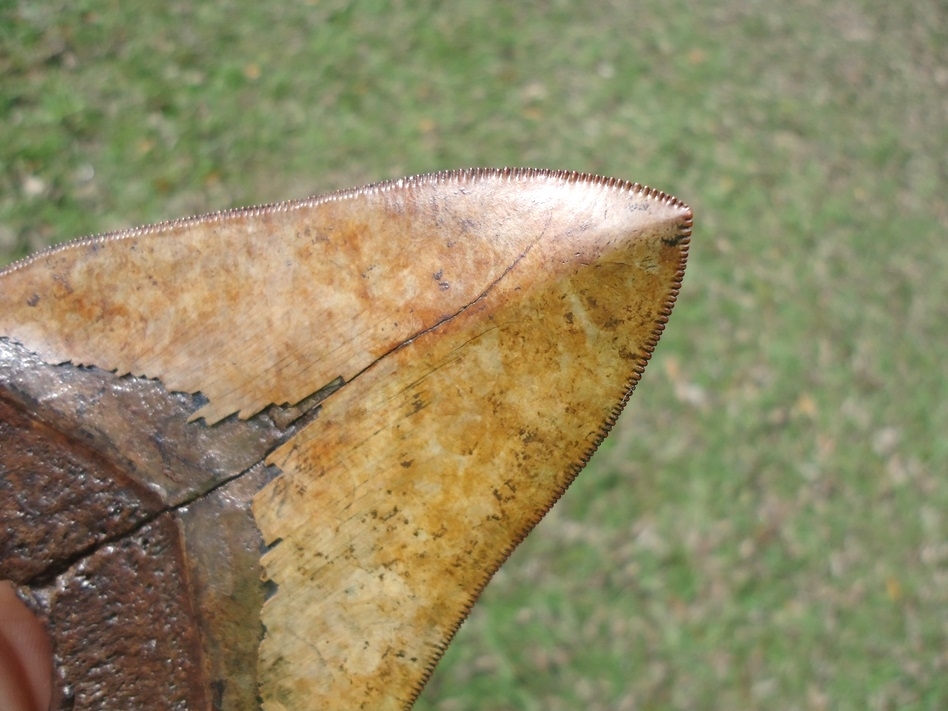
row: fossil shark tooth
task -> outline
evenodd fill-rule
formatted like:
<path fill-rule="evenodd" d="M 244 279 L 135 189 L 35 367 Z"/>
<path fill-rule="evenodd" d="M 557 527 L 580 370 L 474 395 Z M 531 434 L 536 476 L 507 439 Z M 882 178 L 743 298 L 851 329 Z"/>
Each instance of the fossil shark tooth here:
<path fill-rule="evenodd" d="M 11 533 L 0 547 L 0 577 L 10 578 L 51 629 L 60 681 L 76 709 L 108 697 L 123 706 L 210 709 L 300 709 L 408 709 L 486 583 L 572 481 L 610 429 L 643 372 L 674 305 L 683 274 L 692 224 L 691 210 L 678 199 L 637 184 L 570 172 L 483 169 L 418 176 L 295 202 L 224 212 L 75 241 L 0 270 L 0 484 L 16 493 L 0 504 L 0 520 Z"/>

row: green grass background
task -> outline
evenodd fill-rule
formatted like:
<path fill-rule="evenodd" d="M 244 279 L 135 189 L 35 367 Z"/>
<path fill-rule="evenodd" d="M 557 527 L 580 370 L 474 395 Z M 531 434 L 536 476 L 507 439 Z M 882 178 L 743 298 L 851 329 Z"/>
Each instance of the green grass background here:
<path fill-rule="evenodd" d="M 418 703 L 418 709 L 948 709 L 948 14 L 944 0 L 808 0 L 799 2 L 643 0 L 416 2 L 313 0 L 307 2 L 98 0 L 0 0 L 0 264 L 58 240 L 226 207 L 292 198 L 401 175 L 475 165 L 520 165 L 585 170 L 644 182 L 679 196 L 694 207 L 696 225 L 688 274 L 676 312 L 636 395 L 607 444 L 554 511 L 495 578 Z"/>

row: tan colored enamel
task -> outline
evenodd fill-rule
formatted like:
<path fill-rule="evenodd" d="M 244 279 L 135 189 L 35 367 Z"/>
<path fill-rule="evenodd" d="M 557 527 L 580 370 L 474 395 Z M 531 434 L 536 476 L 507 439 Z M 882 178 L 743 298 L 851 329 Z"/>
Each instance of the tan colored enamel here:
<path fill-rule="evenodd" d="M 447 175 L 419 181 L 394 182 L 307 201 L 216 214 L 77 242 L 38 255 L 4 272 L 0 301 L 0 335 L 11 336 L 49 362 L 70 362 L 160 379 L 170 391 L 203 392 L 211 402 L 194 415 L 213 423 L 236 411 L 246 418 L 270 404 L 294 403 L 341 375 L 347 381 L 383 354 L 470 303 L 525 251 L 536 235 L 520 229 L 524 200 L 541 210 L 555 196 L 538 189 L 543 181 L 518 181 L 518 190 L 503 190 L 504 179 L 462 181 Z"/>
<path fill-rule="evenodd" d="M 254 512 L 266 541 L 276 543 L 262 561 L 278 592 L 263 606 L 266 635 L 261 647 L 260 680 L 265 710 L 324 708 L 385 710 L 409 708 L 481 589 L 514 547 L 553 504 L 604 436 L 646 363 L 677 292 L 685 257 L 691 212 L 673 200 L 620 188 L 546 180 L 529 191 L 516 225 L 531 243 L 529 250 L 479 301 L 379 362 L 325 402 L 320 417 L 268 459 L 284 473 L 255 497 Z"/>

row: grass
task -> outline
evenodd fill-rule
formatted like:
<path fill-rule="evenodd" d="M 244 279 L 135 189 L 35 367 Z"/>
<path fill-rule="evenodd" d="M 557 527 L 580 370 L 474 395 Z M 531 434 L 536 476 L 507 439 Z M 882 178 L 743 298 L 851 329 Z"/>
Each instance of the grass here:
<path fill-rule="evenodd" d="M 880 0 L 667 2 L 415 3 L 374 1 L 155 3 L 108 0 L 34 3 L 7 1 L 0 15 L 0 263 L 61 239 L 231 206 L 284 199 L 411 173 L 475 164 L 576 168 L 647 182 L 688 200 L 697 215 L 692 257 L 679 306 L 649 370 L 613 436 L 560 504 L 494 580 L 419 701 L 418 709 L 940 709 L 948 707 L 948 269 L 948 9 L 938 0 L 891 4 Z"/>

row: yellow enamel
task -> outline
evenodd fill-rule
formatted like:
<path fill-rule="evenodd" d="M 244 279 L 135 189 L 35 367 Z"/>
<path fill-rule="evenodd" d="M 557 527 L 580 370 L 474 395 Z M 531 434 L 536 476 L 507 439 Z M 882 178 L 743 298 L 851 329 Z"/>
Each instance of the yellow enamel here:
<path fill-rule="evenodd" d="M 402 709 L 409 707 L 481 589 L 511 551 L 557 499 L 603 437 L 649 357 L 678 287 L 684 260 L 683 239 L 690 221 L 685 208 L 661 197 L 614 187 L 549 180 L 526 190 L 516 229 L 533 236 L 527 251 L 478 301 L 376 364 L 325 402 L 319 418 L 269 458 L 284 474 L 255 497 L 254 512 L 266 540 L 279 542 L 262 559 L 268 575 L 279 587 L 262 614 L 267 633 L 261 648 L 261 680 L 265 709 L 327 708 Z"/>

